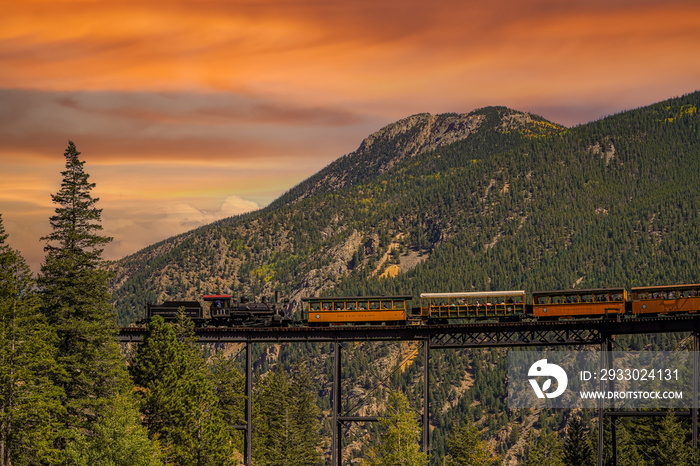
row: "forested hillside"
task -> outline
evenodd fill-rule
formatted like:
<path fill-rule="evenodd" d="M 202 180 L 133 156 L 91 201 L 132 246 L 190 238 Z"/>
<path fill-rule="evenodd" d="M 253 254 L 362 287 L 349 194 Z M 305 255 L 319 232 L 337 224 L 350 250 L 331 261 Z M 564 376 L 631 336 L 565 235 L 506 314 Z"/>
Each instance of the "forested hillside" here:
<path fill-rule="evenodd" d="M 700 93 L 695 93 L 569 129 L 535 116 L 500 107 L 483 108 L 466 115 L 416 115 L 382 129 L 365 140 L 356 151 L 341 158 L 263 210 L 219 222 L 159 243 L 114 264 L 117 274 L 113 294 L 122 325 L 139 319 L 146 301 L 194 299 L 205 293 L 231 291 L 234 295 L 265 296 L 279 290 L 296 304 L 301 296 L 436 292 L 511 289 L 526 290 L 639 286 L 700 281 L 700 181 Z M 497 441 L 502 454 L 519 440 L 519 430 L 536 423 L 537 428 L 560 429 L 566 421 L 561 415 L 529 419 L 505 410 L 504 358 L 492 351 L 471 358 L 472 352 L 460 351 L 434 358 L 432 369 L 439 384 L 432 397 L 433 445 L 442 450 L 447 430 L 466 417 L 474 420 Z M 301 359 L 328 366 L 327 349 L 306 345 L 284 347 L 275 359 L 289 365 Z M 420 355 L 406 370 L 394 376 L 392 384 L 411 390 L 421 366 Z M 385 351 L 375 359 L 393 367 L 401 358 L 387 349 L 374 349 L 357 344 L 357 352 Z M 319 405 L 327 410 L 327 380 L 318 375 Z M 361 376 L 362 368 L 349 365 L 348 378 Z M 377 406 L 383 395 L 376 394 Z"/>
<path fill-rule="evenodd" d="M 515 288 L 528 290 L 606 285 L 627 286 L 697 280 L 695 269 L 678 264 L 696 264 L 700 250 L 697 239 L 698 213 L 698 93 L 569 129 L 504 108 L 485 108 L 460 119 L 477 127 L 456 142 L 397 158 L 392 167 L 379 170 L 368 162 L 383 157 L 382 168 L 408 144 L 416 126 L 402 126 L 406 132 L 397 137 L 392 126 L 369 137 L 357 152 L 344 157 L 294 189 L 270 207 L 254 213 L 221 221 L 163 242 L 117 262 L 114 297 L 123 324 L 137 319 L 144 302 L 175 298 L 195 298 L 206 292 L 224 291 L 257 296 L 279 290 L 289 297 L 338 292 L 398 291 L 408 293 Z M 391 280 L 376 278 L 390 265 L 397 264 L 401 272 Z M 368 156 L 366 147 L 382 148 Z"/>

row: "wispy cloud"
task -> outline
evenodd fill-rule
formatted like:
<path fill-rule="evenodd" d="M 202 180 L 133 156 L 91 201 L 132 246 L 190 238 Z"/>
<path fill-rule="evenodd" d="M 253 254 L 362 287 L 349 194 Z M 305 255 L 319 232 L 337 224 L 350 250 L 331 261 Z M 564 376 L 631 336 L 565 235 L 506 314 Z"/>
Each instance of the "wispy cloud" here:
<path fill-rule="evenodd" d="M 363 137 L 390 122 L 417 112 L 466 112 L 485 105 L 503 105 L 540 114 L 561 124 L 572 125 L 697 89 L 700 78 L 700 2 L 681 0 L 540 0 L 518 1 L 397 0 L 338 2 L 323 0 L 201 0 L 162 2 L 134 0 L 27 0 L 5 3 L 0 20 L 0 158 L 3 182 L 0 186 L 0 209 L 13 241 L 34 242 L 32 257 L 41 257 L 39 218 L 52 214 L 48 194 L 57 190 L 66 140 L 73 139 L 84 154 L 100 193 L 106 226 L 118 243 L 110 253 L 127 253 L 181 229 L 265 203 L 332 160 L 357 148 Z M 228 200 L 238 199 L 237 208 L 226 207 Z"/>

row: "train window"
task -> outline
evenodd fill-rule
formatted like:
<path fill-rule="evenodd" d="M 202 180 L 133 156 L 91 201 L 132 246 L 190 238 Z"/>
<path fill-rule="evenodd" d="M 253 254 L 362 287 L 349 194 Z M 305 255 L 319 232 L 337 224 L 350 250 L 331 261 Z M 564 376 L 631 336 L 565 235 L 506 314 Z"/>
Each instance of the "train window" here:
<path fill-rule="evenodd" d="M 368 309 L 368 305 L 367 302 L 363 301 L 359 302 L 358 303 L 358 310 L 366 310 Z"/>
<path fill-rule="evenodd" d="M 595 294 L 594 297 L 594 301 L 597 302 L 606 302 L 608 301 L 607 297 L 608 298 L 606 294 Z"/>
<path fill-rule="evenodd" d="M 572 296 L 566 296 L 565 299 L 565 303 L 570 304 L 577 303 L 578 301 L 578 296 L 574 295 L 570 295 Z"/>
<path fill-rule="evenodd" d="M 310 305 L 310 310 L 313 311 L 319 311 L 321 308 L 321 303 L 319 302 L 311 302 Z"/>
<path fill-rule="evenodd" d="M 641 292 L 637 294 L 637 299 L 644 300 L 650 299 L 647 292 Z"/>
<path fill-rule="evenodd" d="M 552 296 L 550 302 L 552 304 L 562 304 L 564 301 L 563 296 Z"/>
<path fill-rule="evenodd" d="M 334 305 L 334 310 L 344 310 L 345 308 L 345 303 L 343 302 L 335 302 Z"/>
<path fill-rule="evenodd" d="M 355 302 L 347 302 L 346 305 L 346 310 L 356 310 L 357 308 L 357 303 Z"/>
<path fill-rule="evenodd" d="M 666 299 L 676 299 L 676 293 L 675 291 L 670 291 L 668 294 L 668 298 Z"/>
<path fill-rule="evenodd" d="M 683 291 L 679 291 L 679 297 L 683 298 L 687 298 L 692 297 L 692 290 L 681 290 Z"/>
<path fill-rule="evenodd" d="M 393 304 L 393 308 L 396 309 L 404 309 L 405 307 L 405 301 L 394 301 Z"/>
<path fill-rule="evenodd" d="M 549 303 L 549 298 L 546 296 L 538 296 L 536 299 L 536 304 L 540 305 L 544 305 Z"/>
<path fill-rule="evenodd" d="M 322 304 L 323 310 L 328 311 L 332 310 L 332 303 L 330 302 L 325 302 Z"/>
<path fill-rule="evenodd" d="M 391 301 L 382 301 L 381 304 L 381 309 L 385 310 L 387 309 L 391 309 Z"/>
<path fill-rule="evenodd" d="M 615 302 L 623 301 L 623 293 L 612 293 L 610 297 L 611 301 L 617 301 Z"/>
<path fill-rule="evenodd" d="M 584 295 L 581 295 L 580 298 L 580 302 L 585 303 L 589 303 L 593 301 L 593 299 L 592 295 L 588 294 Z"/>
<path fill-rule="evenodd" d="M 380 308 L 380 302 L 376 301 L 373 301 L 369 303 L 369 309 L 372 310 L 376 310 Z"/>

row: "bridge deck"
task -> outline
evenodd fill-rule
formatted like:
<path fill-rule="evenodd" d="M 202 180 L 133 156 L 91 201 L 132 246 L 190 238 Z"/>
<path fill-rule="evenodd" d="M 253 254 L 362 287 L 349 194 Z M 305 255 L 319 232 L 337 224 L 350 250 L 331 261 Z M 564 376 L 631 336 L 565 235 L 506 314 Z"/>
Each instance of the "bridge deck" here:
<path fill-rule="evenodd" d="M 700 315 L 681 315 L 624 319 L 620 321 L 595 319 L 578 320 L 508 322 L 476 322 L 454 325 L 399 325 L 363 326 L 341 325 L 325 327 L 247 327 L 227 328 L 213 327 L 196 329 L 197 340 L 204 343 L 245 342 L 318 342 L 354 341 L 429 340 L 431 348 L 566 345 L 599 344 L 602 340 L 602 335 L 611 335 L 700 331 Z M 128 327 L 120 329 L 119 338 L 120 342 L 139 342 L 145 332 L 145 328 Z"/>

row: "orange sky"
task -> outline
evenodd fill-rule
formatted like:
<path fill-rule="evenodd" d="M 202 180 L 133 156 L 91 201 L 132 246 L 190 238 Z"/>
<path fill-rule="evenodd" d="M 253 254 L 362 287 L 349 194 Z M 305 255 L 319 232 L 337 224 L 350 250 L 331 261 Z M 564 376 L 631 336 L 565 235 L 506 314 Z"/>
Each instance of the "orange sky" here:
<path fill-rule="evenodd" d="M 536 113 L 568 126 L 699 89 L 700 78 L 700 3 L 696 1 L 591 0 L 403 1 L 195 1 L 161 2 L 92 0 L 78 1 L 0 1 L 0 155 L 1 161 L 0 210 L 11 241 L 37 270 L 43 254 L 39 237 L 47 232 L 51 212 L 50 193 L 57 192 L 67 139 L 74 140 L 96 185 L 106 233 L 116 237 L 105 256 L 116 259 L 161 239 L 213 220 L 262 206 L 336 158 L 357 148 L 363 137 L 390 122 L 417 112 L 468 112 L 484 105 L 502 105 Z"/>

